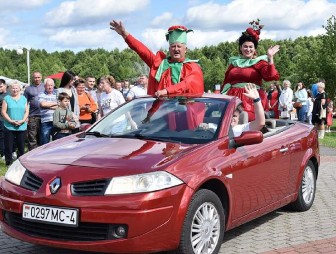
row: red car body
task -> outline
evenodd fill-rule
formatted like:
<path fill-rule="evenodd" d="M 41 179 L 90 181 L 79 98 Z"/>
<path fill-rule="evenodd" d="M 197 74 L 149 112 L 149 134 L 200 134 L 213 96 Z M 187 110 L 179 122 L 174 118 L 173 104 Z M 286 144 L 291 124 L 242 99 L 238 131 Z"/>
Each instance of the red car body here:
<path fill-rule="evenodd" d="M 89 137 L 82 133 L 58 140 L 36 149 L 18 158 L 23 167 L 33 173 L 41 182 L 37 189 L 31 190 L 11 182 L 2 177 L 0 181 L 0 221 L 2 230 L 12 237 L 32 243 L 57 247 L 90 251 L 121 253 L 134 253 L 153 252 L 176 249 L 180 246 L 181 238 L 190 205 L 196 193 L 202 189 L 210 190 L 218 196 L 225 214 L 225 220 L 222 231 L 231 229 L 260 216 L 297 200 L 306 164 L 313 165 L 316 177 L 320 158 L 316 131 L 313 126 L 291 121 L 275 121 L 286 125 L 263 135 L 259 132 L 249 132 L 236 139 L 230 135 L 230 124 L 233 111 L 238 103 L 234 97 L 206 94 L 202 98 L 225 101 L 225 110 L 214 136 L 209 142 L 199 143 L 181 142 L 119 137 Z M 99 183 L 112 178 L 146 173 L 164 171 L 177 177 L 182 183 L 172 187 L 143 193 L 131 193 L 112 195 L 88 195 L 84 194 L 74 195 L 74 183 L 90 183 L 95 180 Z M 78 225 L 72 227 L 22 219 L 23 204 L 35 204 L 51 207 L 78 209 Z M 121 238 L 115 236 L 113 232 L 118 225 L 126 225 L 126 236 Z M 61 179 L 61 185 L 58 191 L 52 194 L 50 184 L 56 178 Z M 155 100 L 150 98 L 140 100 Z M 85 232 L 81 233 L 82 227 Z"/>

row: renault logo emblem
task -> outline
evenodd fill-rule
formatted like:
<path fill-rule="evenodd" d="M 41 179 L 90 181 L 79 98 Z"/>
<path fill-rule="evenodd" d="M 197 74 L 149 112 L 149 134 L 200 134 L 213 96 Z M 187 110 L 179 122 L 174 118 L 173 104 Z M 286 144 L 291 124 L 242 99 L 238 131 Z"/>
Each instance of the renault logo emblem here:
<path fill-rule="evenodd" d="M 56 178 L 50 183 L 49 187 L 52 194 L 54 194 L 58 191 L 61 186 L 61 179 L 57 177 L 58 178 Z"/>

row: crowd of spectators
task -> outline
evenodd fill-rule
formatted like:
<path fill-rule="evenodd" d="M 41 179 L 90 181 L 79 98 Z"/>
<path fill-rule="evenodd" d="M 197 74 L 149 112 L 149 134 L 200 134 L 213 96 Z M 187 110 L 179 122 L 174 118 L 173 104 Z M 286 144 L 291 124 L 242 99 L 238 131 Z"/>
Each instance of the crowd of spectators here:
<path fill-rule="evenodd" d="M 78 132 L 80 124 L 87 123 L 92 124 L 120 105 L 137 97 L 147 95 L 148 79 L 147 75 L 140 75 L 133 86 L 128 80 L 116 81 L 112 76 L 108 75 L 99 78 L 97 83 L 95 77 L 89 76 L 84 79 L 79 77 L 71 71 L 65 71 L 57 89 L 54 80 L 49 78 L 43 80 L 40 72 L 33 72 L 33 83 L 22 91 L 20 84 L 15 81 L 7 85 L 4 79 L 0 79 L 0 105 L 1 109 L 0 124 L 0 151 L 1 159 L 5 161 L 6 165 L 10 165 L 15 158 L 21 156 L 25 151 L 25 145 L 31 150 L 50 141 Z M 323 139 L 325 132 L 330 132 L 333 119 L 333 101 L 327 97 L 325 90 L 325 81 L 321 79 L 308 89 L 303 82 L 299 81 L 293 91 L 290 80 L 284 80 L 281 87 L 278 82 L 271 83 L 268 91 L 266 117 L 278 119 L 288 119 L 295 118 L 299 121 L 315 125 L 318 131 L 319 137 Z M 121 129 L 124 122 L 120 121 Z"/>
<path fill-rule="evenodd" d="M 333 108 L 333 103 L 332 99 L 328 97 L 325 91 L 325 80 L 321 79 L 315 84 L 314 84 L 308 89 L 302 81 L 298 82 L 294 90 L 291 87 L 291 82 L 288 80 L 284 80 L 281 88 L 277 82 L 272 83 L 268 92 L 269 107 L 267 113 L 269 117 L 278 119 L 281 118 L 286 119 L 295 118 L 299 121 L 308 123 L 316 126 L 319 134 L 319 138 L 324 138 L 325 131 L 329 132 L 332 125 L 334 111 Z"/>
<path fill-rule="evenodd" d="M 147 75 L 140 75 L 137 79 L 134 85 L 130 85 L 129 80 L 117 81 L 110 75 L 101 77 L 96 84 L 96 78 L 92 76 L 88 76 L 84 79 L 78 76 L 70 70 L 63 73 L 58 89 L 55 86 L 55 81 L 50 78 L 42 79 L 42 74 L 34 71 L 33 76 L 32 84 L 23 88 L 18 82 L 14 81 L 7 85 L 5 80 L 0 79 L 0 157 L 7 165 L 11 164 L 13 160 L 25 153 L 25 145 L 30 150 L 54 140 L 70 135 L 79 131 L 80 124 L 88 123 L 92 124 L 115 108 L 124 103 L 137 97 L 147 95 L 148 79 Z"/>
<path fill-rule="evenodd" d="M 97 83 L 95 77 L 89 76 L 84 79 L 79 77 L 71 71 L 65 71 L 57 89 L 53 79 L 47 78 L 42 82 L 42 76 L 40 72 L 33 72 L 33 83 L 22 91 L 20 84 L 15 81 L 7 85 L 4 79 L 0 79 L 0 105 L 1 109 L 0 124 L 0 152 L 1 158 L 9 166 L 15 158 L 21 156 L 24 152 L 26 143 L 29 151 L 53 140 L 78 132 L 80 124 L 87 123 L 92 124 L 120 105 L 137 97 L 147 95 L 148 79 L 147 75 L 140 75 L 133 86 L 128 80 L 116 81 L 112 76 L 108 75 L 99 78 Z M 297 118 L 298 121 L 305 122 L 316 126 L 319 134 L 319 138 L 323 138 L 325 133 L 330 131 L 333 119 L 333 101 L 327 97 L 325 90 L 325 81 L 321 79 L 309 89 L 300 81 L 293 90 L 290 80 L 284 80 L 281 87 L 278 82 L 271 83 L 268 91 L 266 115 L 270 118 L 281 119 Z M 120 121 L 120 125 L 125 123 Z"/>

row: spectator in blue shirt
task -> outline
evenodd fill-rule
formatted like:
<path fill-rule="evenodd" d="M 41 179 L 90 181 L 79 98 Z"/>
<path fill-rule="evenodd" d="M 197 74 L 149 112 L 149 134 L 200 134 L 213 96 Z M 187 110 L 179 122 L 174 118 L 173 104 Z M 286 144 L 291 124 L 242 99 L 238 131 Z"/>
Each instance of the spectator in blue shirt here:
<path fill-rule="evenodd" d="M 27 100 L 21 93 L 21 88 L 18 82 L 14 81 L 10 86 L 10 94 L 5 97 L 2 104 L 2 108 L 1 112 L 4 119 L 4 141 L 5 155 L 6 165 L 9 166 L 12 162 L 13 144 L 15 138 L 18 150 L 18 157 L 24 154 L 25 135 L 27 128 L 27 121 L 29 110 Z"/>
<path fill-rule="evenodd" d="M 318 92 L 318 85 L 322 83 L 326 84 L 325 83 L 325 80 L 323 79 L 319 79 L 317 83 L 312 85 L 311 87 L 312 97 L 313 98 L 315 98 L 317 96 Z"/>

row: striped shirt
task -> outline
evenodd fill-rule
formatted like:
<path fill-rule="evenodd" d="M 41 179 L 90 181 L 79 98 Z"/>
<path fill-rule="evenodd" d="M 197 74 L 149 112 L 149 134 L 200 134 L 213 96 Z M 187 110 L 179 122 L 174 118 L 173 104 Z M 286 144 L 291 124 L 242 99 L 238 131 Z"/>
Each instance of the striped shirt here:
<path fill-rule="evenodd" d="M 41 107 L 41 111 L 40 109 L 41 115 L 41 122 L 52 122 L 53 120 L 53 114 L 55 110 L 55 109 Z M 40 93 L 38 98 L 40 105 L 41 103 L 42 102 L 53 102 L 57 103 L 57 99 L 56 90 L 54 90 L 52 94 L 47 94 L 49 93 L 45 92 Z"/>

